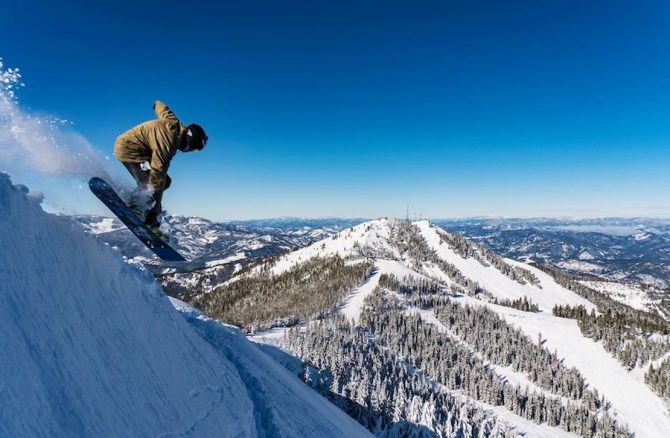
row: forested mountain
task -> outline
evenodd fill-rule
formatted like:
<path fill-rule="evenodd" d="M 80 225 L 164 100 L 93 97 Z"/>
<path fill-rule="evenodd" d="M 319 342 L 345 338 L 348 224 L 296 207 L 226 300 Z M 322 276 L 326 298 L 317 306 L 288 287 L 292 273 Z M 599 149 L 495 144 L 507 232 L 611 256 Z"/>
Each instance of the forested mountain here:
<path fill-rule="evenodd" d="M 670 222 L 659 219 L 526 219 L 477 218 L 453 220 L 439 220 L 434 223 L 454 231 L 502 255 L 517 260 L 532 261 L 580 275 L 587 285 L 640 310 L 660 310 L 670 317 L 670 292 L 666 281 L 670 273 Z M 269 257 L 276 256 L 325 238 L 364 221 L 360 219 L 330 218 L 314 219 L 289 217 L 216 223 L 202 218 L 174 216 L 167 217 L 173 236 L 172 243 L 191 261 L 187 264 L 171 265 L 160 261 L 128 232 L 117 219 L 95 216 L 75 216 L 76 220 L 87 230 L 121 251 L 131 261 L 141 262 L 152 271 L 167 293 L 179 297 L 208 290 L 225 282 L 239 269 Z"/>
<path fill-rule="evenodd" d="M 571 275 L 537 263 L 527 264 L 502 257 L 485 247 L 425 221 L 414 222 L 383 219 L 363 223 L 301 249 L 271 259 L 245 269 L 219 287 L 189 299 L 208 314 L 243 327 L 257 341 L 276 346 L 298 358 L 290 360 L 276 350 L 273 355 L 378 436 L 575 436 L 661 436 L 670 426 L 663 398 L 667 396 L 669 342 L 667 321 L 657 313 L 634 308 L 613 299 Z"/>

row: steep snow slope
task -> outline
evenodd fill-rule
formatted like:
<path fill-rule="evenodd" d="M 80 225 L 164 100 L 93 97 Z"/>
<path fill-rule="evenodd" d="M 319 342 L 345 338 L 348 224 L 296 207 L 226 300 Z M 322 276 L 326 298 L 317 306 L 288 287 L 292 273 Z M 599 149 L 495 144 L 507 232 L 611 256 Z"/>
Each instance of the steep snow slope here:
<path fill-rule="evenodd" d="M 12 186 L 7 175 L 0 174 L 0 352 L 0 436 L 167 436 L 188 434 L 198 436 L 363 436 L 368 433 L 351 419 L 268 360 L 267 356 L 232 329 L 213 330 L 211 323 L 189 310 L 183 315 L 176 311 L 150 275 L 124 263 L 119 255 L 85 234 L 68 219 L 45 214 L 23 186 Z"/>
<path fill-rule="evenodd" d="M 285 435 L 290 430 L 289 436 L 300 436 L 309 437 L 342 434 L 346 436 L 367 436 L 366 432 L 356 423 L 352 426 L 353 421 L 334 405 L 316 393 L 270 357 L 260 352 L 256 345 L 248 341 L 238 328 L 222 324 L 205 316 L 197 309 L 174 298 L 170 298 L 173 305 L 200 334 L 226 358 L 234 363 L 246 385 L 248 394 L 256 409 L 257 429 L 262 431 L 261 435 L 272 437 Z M 315 412 L 319 416 L 315 419 L 309 417 Z"/>

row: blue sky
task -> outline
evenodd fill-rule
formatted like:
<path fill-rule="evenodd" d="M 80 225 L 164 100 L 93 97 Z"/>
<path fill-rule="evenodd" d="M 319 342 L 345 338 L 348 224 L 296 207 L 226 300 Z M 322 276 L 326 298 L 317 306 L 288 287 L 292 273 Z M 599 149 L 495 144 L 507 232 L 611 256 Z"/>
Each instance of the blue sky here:
<path fill-rule="evenodd" d="M 190 5 L 173 2 L 52 2 L 27 0 L 4 7 L 0 20 L 0 55 L 8 65 L 22 68 L 25 87 L 20 93 L 21 106 L 66 118 L 101 152 L 110 156 L 115 137 L 133 125 L 151 118 L 153 99 L 167 101 L 184 123 L 199 122 L 209 132 L 210 142 L 202 154 L 177 154 L 169 170 L 175 185 L 165 195 L 164 205 L 171 213 L 197 215 L 217 220 L 281 216 L 404 216 L 406 206 L 425 217 L 500 216 L 670 216 L 670 84 L 670 4 L 664 1 L 395 2 L 391 1 L 222 1 Z M 33 189 L 42 190 L 57 210 L 100 211 L 85 189 L 37 176 L 22 176 Z"/>

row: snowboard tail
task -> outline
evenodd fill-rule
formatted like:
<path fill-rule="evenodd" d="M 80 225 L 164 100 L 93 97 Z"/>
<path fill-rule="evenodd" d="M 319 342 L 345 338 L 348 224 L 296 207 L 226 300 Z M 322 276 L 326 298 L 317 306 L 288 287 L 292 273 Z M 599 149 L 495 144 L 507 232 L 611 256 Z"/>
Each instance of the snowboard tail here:
<path fill-rule="evenodd" d="M 89 188 L 127 227 L 144 245 L 162 259 L 168 261 L 186 261 L 186 259 L 155 234 L 144 224 L 142 220 L 135 215 L 109 184 L 99 177 L 94 177 L 89 180 Z"/>

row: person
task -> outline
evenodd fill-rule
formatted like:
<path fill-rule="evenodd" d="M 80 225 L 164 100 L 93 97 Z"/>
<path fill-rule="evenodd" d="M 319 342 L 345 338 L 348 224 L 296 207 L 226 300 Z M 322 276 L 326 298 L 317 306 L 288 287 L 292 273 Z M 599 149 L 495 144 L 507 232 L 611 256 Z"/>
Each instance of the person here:
<path fill-rule="evenodd" d="M 114 155 L 126 168 L 139 186 L 132 194 L 128 204 L 152 231 L 158 232 L 160 224 L 159 217 L 162 210 L 162 202 L 163 192 L 171 186 L 171 179 L 167 173 L 171 161 L 177 150 L 184 152 L 190 152 L 202 150 L 206 145 L 208 138 L 203 128 L 197 124 L 183 125 L 169 107 L 161 101 L 156 101 L 153 106 L 157 119 L 142 123 L 125 132 L 117 138 L 114 147 Z"/>

